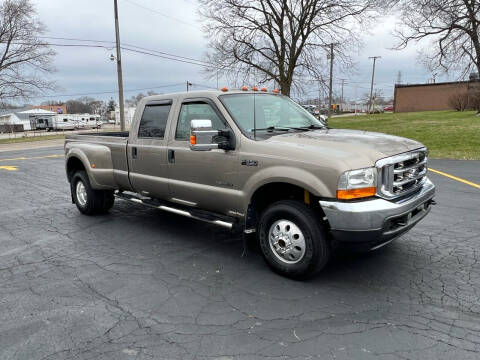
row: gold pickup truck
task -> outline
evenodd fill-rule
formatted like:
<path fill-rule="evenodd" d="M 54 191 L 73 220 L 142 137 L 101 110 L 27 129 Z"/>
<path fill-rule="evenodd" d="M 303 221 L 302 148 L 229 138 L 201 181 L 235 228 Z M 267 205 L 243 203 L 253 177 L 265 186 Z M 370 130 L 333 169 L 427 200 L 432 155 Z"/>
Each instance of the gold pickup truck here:
<path fill-rule="evenodd" d="M 145 97 L 137 107 L 129 132 L 68 135 L 65 142 L 66 171 L 71 187 L 72 201 L 83 214 L 91 215 L 107 212 L 118 198 L 233 229 L 241 229 L 246 234 L 256 234 L 264 257 L 271 268 L 281 274 L 295 278 L 306 277 L 322 269 L 328 261 L 333 243 L 367 250 L 379 248 L 405 233 L 427 215 L 434 200 L 435 187 L 427 177 L 427 149 L 416 141 L 378 133 L 331 129 L 289 98 L 279 94 L 259 91 L 201 91 Z"/>

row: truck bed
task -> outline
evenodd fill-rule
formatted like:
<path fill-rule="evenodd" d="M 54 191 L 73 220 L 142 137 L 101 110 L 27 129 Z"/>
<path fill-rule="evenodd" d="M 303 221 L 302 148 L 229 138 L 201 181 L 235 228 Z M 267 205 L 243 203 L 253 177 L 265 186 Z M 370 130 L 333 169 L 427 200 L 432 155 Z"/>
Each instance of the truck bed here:
<path fill-rule="evenodd" d="M 66 135 L 65 144 L 65 149 L 67 153 L 71 150 L 77 150 L 85 154 L 89 163 L 96 164 L 95 168 L 91 168 L 87 165 L 83 164 L 89 171 L 90 180 L 104 186 L 111 187 L 118 189 L 130 189 L 130 185 L 128 177 L 128 172 L 127 149 L 129 132 L 89 132 L 85 133 L 72 134 Z"/>
<path fill-rule="evenodd" d="M 66 135 L 66 142 L 73 141 L 87 142 L 91 143 L 122 144 L 126 145 L 129 135 L 129 131 L 123 132 L 93 132 L 73 134 Z"/>

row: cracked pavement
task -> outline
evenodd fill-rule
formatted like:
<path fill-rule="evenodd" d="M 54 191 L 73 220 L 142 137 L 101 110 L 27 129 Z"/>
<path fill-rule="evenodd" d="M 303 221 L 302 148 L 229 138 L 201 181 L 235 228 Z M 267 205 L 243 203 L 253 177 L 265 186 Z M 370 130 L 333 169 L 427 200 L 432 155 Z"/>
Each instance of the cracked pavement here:
<path fill-rule="evenodd" d="M 18 166 L 18 171 L 0 171 L 0 359 L 219 359 L 480 359 L 480 190 L 431 173 L 430 177 L 437 186 L 437 205 L 428 217 L 410 232 L 381 250 L 362 255 L 339 251 L 321 274 L 306 282 L 288 280 L 271 272 L 256 251 L 242 258 L 242 243 L 239 237 L 221 228 L 118 200 L 110 214 L 96 217 L 82 216 L 71 202 L 62 157 L 30 160 L 5 161 L 0 164 Z M 480 162 L 431 160 L 433 168 L 480 183 Z M 0 159 L 62 154 L 62 148 L 42 149 L 2 153 Z"/>

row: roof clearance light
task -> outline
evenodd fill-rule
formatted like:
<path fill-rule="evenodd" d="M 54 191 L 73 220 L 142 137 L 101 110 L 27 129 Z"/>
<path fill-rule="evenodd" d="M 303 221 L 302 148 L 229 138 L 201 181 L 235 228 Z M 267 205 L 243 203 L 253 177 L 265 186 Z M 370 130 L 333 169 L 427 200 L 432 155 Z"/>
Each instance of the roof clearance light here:
<path fill-rule="evenodd" d="M 253 91 L 258 91 L 258 87 L 256 86 L 254 86 L 250 89 Z"/>
<path fill-rule="evenodd" d="M 278 94 L 279 94 L 279 89 L 275 89 L 274 88 L 273 93 Z"/>
<path fill-rule="evenodd" d="M 241 90 L 244 91 L 248 91 L 248 87 L 246 86 L 242 86 Z"/>
<path fill-rule="evenodd" d="M 227 92 L 228 90 L 228 88 L 226 87 L 224 87 L 222 88 L 221 89 L 222 92 Z"/>
<path fill-rule="evenodd" d="M 266 87 L 262 87 L 261 90 L 263 92 L 267 92 L 268 91 Z"/>

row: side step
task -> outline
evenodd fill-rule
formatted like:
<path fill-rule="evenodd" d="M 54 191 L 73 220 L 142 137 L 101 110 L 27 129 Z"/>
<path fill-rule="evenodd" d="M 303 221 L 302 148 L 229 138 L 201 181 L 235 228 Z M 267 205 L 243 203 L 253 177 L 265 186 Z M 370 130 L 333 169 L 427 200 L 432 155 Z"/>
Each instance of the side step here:
<path fill-rule="evenodd" d="M 226 216 L 200 210 L 194 209 L 174 207 L 168 203 L 159 201 L 148 197 L 144 197 L 134 193 L 128 192 L 123 192 L 115 191 L 115 197 L 132 202 L 141 204 L 149 207 L 158 209 L 180 215 L 230 229 L 232 229 L 237 221 L 233 218 L 230 218 Z"/>

